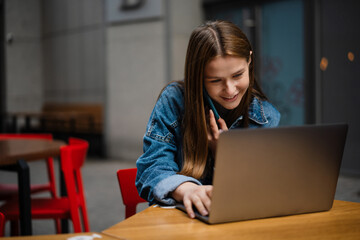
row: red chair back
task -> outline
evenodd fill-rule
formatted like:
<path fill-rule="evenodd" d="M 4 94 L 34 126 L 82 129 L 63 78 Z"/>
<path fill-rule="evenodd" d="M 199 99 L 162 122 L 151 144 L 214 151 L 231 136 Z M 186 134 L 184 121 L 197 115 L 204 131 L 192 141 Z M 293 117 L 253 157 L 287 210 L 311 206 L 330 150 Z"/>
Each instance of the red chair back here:
<path fill-rule="evenodd" d="M 80 219 L 78 208 L 80 208 L 82 214 L 83 226 L 85 232 L 89 232 L 89 224 L 86 205 L 82 177 L 80 170 L 84 163 L 89 145 L 87 141 L 81 139 L 73 138 L 69 138 L 69 145 L 61 147 L 61 168 L 64 175 L 64 179 L 70 204 L 70 212 L 71 216 L 74 226 L 74 232 L 81 232 Z"/>
<path fill-rule="evenodd" d="M 117 175 L 121 193 L 122 199 L 125 206 L 125 218 L 127 218 L 135 214 L 136 212 L 136 208 L 137 204 L 147 201 L 140 197 L 137 191 L 135 184 L 136 176 L 137 172 L 137 168 L 131 168 L 129 169 L 120 169 L 117 171 Z"/>
<path fill-rule="evenodd" d="M 0 213 L 0 237 L 3 237 L 4 233 L 5 218 L 4 214 L 1 212 Z"/>

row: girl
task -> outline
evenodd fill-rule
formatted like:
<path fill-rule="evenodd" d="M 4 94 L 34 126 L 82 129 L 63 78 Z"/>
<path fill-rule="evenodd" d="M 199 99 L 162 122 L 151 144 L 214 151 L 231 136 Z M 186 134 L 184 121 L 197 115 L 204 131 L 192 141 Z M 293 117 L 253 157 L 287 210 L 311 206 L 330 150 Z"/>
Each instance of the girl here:
<path fill-rule="evenodd" d="M 177 202 L 183 202 L 189 217 L 194 218 L 194 205 L 202 215 L 207 215 L 211 204 L 213 166 L 217 140 L 221 132 L 236 128 L 245 128 L 272 127 L 277 126 L 280 120 L 280 114 L 267 100 L 254 77 L 254 59 L 251 46 L 246 36 L 236 25 L 225 21 L 208 22 L 194 30 L 191 35 L 187 51 L 185 66 L 185 80 L 171 83 L 163 89 L 151 114 L 143 141 L 143 149 L 144 153 L 137 161 L 137 173 L 136 184 L 139 194 L 151 204 L 155 203 L 169 205 L 173 205 Z M 221 116 L 216 120 L 216 112 Z"/>

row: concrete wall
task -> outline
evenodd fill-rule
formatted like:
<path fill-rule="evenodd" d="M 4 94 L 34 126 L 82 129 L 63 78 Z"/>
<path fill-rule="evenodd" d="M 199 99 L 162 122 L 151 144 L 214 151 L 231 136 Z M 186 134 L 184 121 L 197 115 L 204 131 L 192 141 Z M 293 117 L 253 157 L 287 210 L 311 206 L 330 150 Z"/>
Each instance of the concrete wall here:
<path fill-rule="evenodd" d="M 54 0 L 50 1 L 32 0 L 7 0 L 6 5 L 6 34 L 12 37 L 12 42 L 6 45 L 6 72 L 7 76 L 6 85 L 7 112 L 30 111 L 40 111 L 44 102 L 88 102 L 103 103 L 105 99 L 106 76 L 105 71 L 105 40 L 103 20 L 103 0 L 90 0 L 86 1 L 76 0 Z"/>
<path fill-rule="evenodd" d="M 145 132 L 147 122 L 159 93 L 166 83 L 172 80 L 182 79 L 188 38 L 193 28 L 201 23 L 202 16 L 200 6 L 200 0 L 195 1 L 191 0 L 181 1 L 175 0 L 163 1 L 163 16 L 159 19 L 149 21 L 131 22 L 115 25 L 108 25 L 107 30 L 107 124 L 107 150 L 108 156 L 136 160 L 142 153 L 142 139 Z"/>
<path fill-rule="evenodd" d="M 103 17 L 103 0 L 48 0 L 42 1 L 43 25 L 43 40 L 44 72 L 44 102 L 81 102 L 104 103 L 105 99 L 106 74 L 105 71 L 105 29 Z"/>
<path fill-rule="evenodd" d="M 133 159 L 141 153 L 142 137 L 145 131 L 145 126 L 155 102 L 157 96 L 162 86 L 166 83 L 165 74 L 165 28 L 162 20 L 152 22 L 148 22 L 109 27 L 107 31 L 107 73 L 108 77 L 107 86 L 107 145 L 108 155 L 112 157 L 120 157 Z"/>
<path fill-rule="evenodd" d="M 168 19 L 169 42 L 170 51 L 169 49 L 170 57 L 170 67 L 171 71 L 170 76 L 171 80 L 178 80 L 183 79 L 184 75 L 184 66 L 186 54 L 187 47 L 190 35 L 194 28 L 203 23 L 203 11 L 201 5 L 202 0 L 169 0 L 168 11 L 169 14 Z"/>
<path fill-rule="evenodd" d="M 18 0 L 6 1 L 5 8 L 5 20 L 6 24 L 5 29 L 5 34 L 8 39 L 6 46 L 6 100 L 6 108 L 8 112 L 31 111 L 36 111 L 40 109 L 43 101 L 43 86 L 42 82 L 43 78 L 42 54 L 41 29 L 41 0 L 27 0 L 29 1 Z"/>

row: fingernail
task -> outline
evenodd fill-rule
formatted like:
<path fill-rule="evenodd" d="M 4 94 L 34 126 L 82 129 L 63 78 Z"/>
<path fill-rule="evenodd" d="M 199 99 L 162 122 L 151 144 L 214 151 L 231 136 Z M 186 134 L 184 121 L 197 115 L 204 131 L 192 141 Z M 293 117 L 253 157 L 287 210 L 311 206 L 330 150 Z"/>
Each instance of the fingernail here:
<path fill-rule="evenodd" d="M 205 209 L 203 212 L 202 210 L 202 215 L 204 216 L 208 215 L 208 213 Z"/>
<path fill-rule="evenodd" d="M 190 218 L 195 218 L 195 216 L 192 212 L 190 215 Z"/>

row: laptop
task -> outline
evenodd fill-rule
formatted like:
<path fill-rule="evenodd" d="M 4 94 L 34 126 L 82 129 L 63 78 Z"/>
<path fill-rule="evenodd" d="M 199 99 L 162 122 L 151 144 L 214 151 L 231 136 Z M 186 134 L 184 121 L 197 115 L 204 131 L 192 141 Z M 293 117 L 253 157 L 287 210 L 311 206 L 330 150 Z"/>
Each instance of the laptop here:
<path fill-rule="evenodd" d="M 298 214 L 325 211 L 331 209 L 333 202 L 348 128 L 347 124 L 333 124 L 329 125 L 311 125 L 287 127 L 252 129 L 236 129 L 221 133 L 218 142 L 214 170 L 212 203 L 208 216 L 201 216 L 197 211 L 196 216 L 201 220 L 207 223 L 212 224 Z M 180 204 L 175 207 L 185 211 L 184 206 Z"/>

